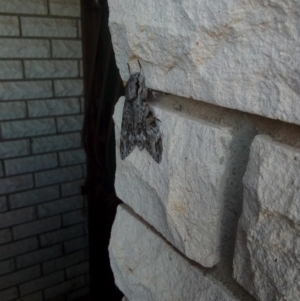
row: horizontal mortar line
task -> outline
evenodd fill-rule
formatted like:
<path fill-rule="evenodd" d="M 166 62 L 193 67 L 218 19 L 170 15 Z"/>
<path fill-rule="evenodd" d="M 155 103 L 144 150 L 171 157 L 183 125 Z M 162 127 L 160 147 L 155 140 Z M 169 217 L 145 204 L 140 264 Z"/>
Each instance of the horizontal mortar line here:
<path fill-rule="evenodd" d="M 6 36 L 0 35 L 1 40 L 8 40 L 6 39 L 15 40 L 37 40 L 46 41 L 53 40 L 70 41 L 82 41 L 82 38 L 74 37 L 60 37 L 42 36 Z"/>
<path fill-rule="evenodd" d="M 23 61 L 75 61 L 73 62 L 80 61 L 78 62 L 82 61 L 82 58 L 54 58 L 49 57 L 41 58 L 36 58 L 32 57 L 28 58 L 24 57 L 14 58 L 1 58 L 0 56 L 0 62 L 4 62 L 11 61 L 15 62 L 16 61 L 20 62 Z"/>
<path fill-rule="evenodd" d="M 75 99 L 79 100 L 82 96 L 63 96 L 61 97 L 53 97 L 45 98 L 37 99 L 39 98 L 27 99 L 22 99 L 10 100 L 6 100 L 0 101 L 0 103 L 13 103 L 19 101 L 25 101 L 23 102 L 32 101 L 36 101 L 53 100 L 72 99 L 76 98 Z"/>
<path fill-rule="evenodd" d="M 15 122 L 26 121 L 38 120 L 47 119 L 53 119 L 57 117 L 68 117 L 81 116 L 84 114 L 78 113 L 71 114 L 57 115 L 44 116 L 32 117 L 27 117 L 15 119 L 4 120 L 0 120 L 1 123 Z M 28 136 L 31 137 L 37 137 L 35 136 Z M 23 138 L 27 138 L 29 137 L 25 137 Z M 0 104 L 2 103 L 1 101 Z M 77 129 L 76 131 L 78 131 Z M 49 135 L 51 135 L 50 133 Z M 38 136 L 40 136 L 39 134 Z M 4 137 L 3 139 L 5 139 Z"/>
<path fill-rule="evenodd" d="M 70 213 L 76 211 L 81 210 L 86 208 L 86 206 L 82 205 L 82 206 L 75 209 L 74 207 L 73 209 L 61 212 L 52 215 L 48 215 L 40 218 L 38 218 L 34 221 L 40 221 L 44 219 L 50 218 L 61 215 Z M 75 196 L 68 196 L 70 197 L 66 197 L 59 199 L 59 200 L 63 201 L 65 199 L 72 198 Z M 86 218 L 88 221 L 88 214 L 86 214 Z M 38 234 L 39 235 L 45 234 L 43 233 L 45 232 Z M 84 223 L 84 222 L 81 221 L 81 222 L 77 224 Z M 61 228 L 57 228 L 58 231 Z M 77 196 L 82 196 L 80 195 L 74 195 Z M 64 228 L 63 225 L 62 223 L 62 228 Z M 52 230 L 50 231 L 54 231 L 56 230 Z M 51 203 L 51 200 L 50 202 L 47 203 Z M 25 222 L 24 224 L 26 224 Z"/>
<path fill-rule="evenodd" d="M 77 75 L 76 76 L 70 77 L 52 77 L 38 78 L 32 77 L 28 78 L 28 77 L 16 79 L 5 79 L 1 80 L 1 84 L 3 81 L 4 83 L 11 82 L 34 82 L 56 80 L 69 80 L 80 79 L 84 80 L 82 79 L 84 78 Z"/>
<path fill-rule="evenodd" d="M 31 17 L 40 18 L 50 18 L 57 19 L 78 20 L 76 21 L 81 20 L 81 17 L 79 16 L 62 16 L 58 15 L 42 14 L 41 15 L 37 14 L 33 14 L 15 13 L 2 12 L 1 11 L 0 16 L 9 16 L 22 17 L 26 17 L 33 18 Z"/>

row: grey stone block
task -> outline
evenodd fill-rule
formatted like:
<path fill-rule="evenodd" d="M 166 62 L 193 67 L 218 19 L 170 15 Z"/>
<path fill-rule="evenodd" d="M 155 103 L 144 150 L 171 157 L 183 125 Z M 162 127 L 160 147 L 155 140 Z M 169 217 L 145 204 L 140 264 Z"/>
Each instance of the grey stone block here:
<path fill-rule="evenodd" d="M 1 246 L 0 251 L 0 260 L 1 260 L 12 257 L 35 250 L 39 248 L 39 243 L 37 237 L 32 237 L 34 238 L 31 238 L 15 242 Z"/>
<path fill-rule="evenodd" d="M 47 169 L 54 168 L 58 166 L 57 154 L 55 153 L 50 153 L 48 154 L 38 155 L 34 156 L 14 159 L 6 160 L 4 161 L 6 174 L 7 176 L 24 173 L 29 173 L 35 171 Z"/>
<path fill-rule="evenodd" d="M 40 291 L 35 293 L 34 293 L 21 298 L 22 299 L 13 300 L 16 301 L 43 301 L 44 299 L 43 300 L 43 295 L 42 291 Z"/>
<path fill-rule="evenodd" d="M 0 41 L 0 58 L 50 58 L 50 44 L 48 40 L 26 39 L 18 39 L 2 38 Z M 1 8 L 1 3 L 0 6 Z"/>
<path fill-rule="evenodd" d="M 29 282 L 20 285 L 20 292 L 22 296 L 32 292 L 46 288 L 53 285 L 64 281 L 64 273 L 63 271 L 59 271 L 50 275 L 45 276 Z"/>
<path fill-rule="evenodd" d="M 22 66 L 21 61 L 0 61 L 0 80 L 17 79 L 22 79 L 23 77 Z"/>
<path fill-rule="evenodd" d="M 83 237 L 76 238 L 71 240 L 64 243 L 64 247 L 65 253 L 69 253 L 83 249 L 86 249 L 88 246 L 89 245 L 88 240 L 88 236 L 81 236 Z"/>
<path fill-rule="evenodd" d="M 19 26 L 19 22 L 17 17 L 13 16 L 0 16 L 0 35 L 3 36 L 18 36 L 20 35 Z"/>
<path fill-rule="evenodd" d="M 10 289 L 0 291 L 0 300 L 3 301 L 8 301 L 14 299 L 18 297 L 18 291 L 17 287 L 12 287 L 14 288 L 8 288 Z"/>
<path fill-rule="evenodd" d="M 61 185 L 61 193 L 62 197 L 73 195 L 81 194 L 81 188 L 84 184 L 85 179 L 81 179 L 81 180 L 74 181 L 62 184 Z"/>
<path fill-rule="evenodd" d="M 3 244 L 7 243 L 11 241 L 12 241 L 12 236 L 11 229 L 3 229 L 5 230 L 0 230 L 0 245 Z"/>
<path fill-rule="evenodd" d="M 87 261 L 73 266 L 66 269 L 66 273 L 67 279 L 73 278 L 75 277 L 89 272 L 89 262 Z"/>
<path fill-rule="evenodd" d="M 53 95 L 52 86 L 51 81 L 23 81 L 21 82 L 4 82 L 0 83 L 0 100 L 17 100 L 24 99 L 45 98 L 52 97 Z"/>
<path fill-rule="evenodd" d="M 40 235 L 40 241 L 42 246 L 46 246 L 54 244 L 68 240 L 72 238 L 78 237 L 84 235 L 84 226 L 83 224 L 79 224 L 74 226 L 47 233 Z"/>
<path fill-rule="evenodd" d="M 35 173 L 35 179 L 36 185 L 37 187 L 50 185 L 53 184 L 70 181 L 82 178 L 82 170 L 81 166 L 76 165 L 78 166 L 74 166 L 68 167 L 52 170 L 40 172 Z"/>
<path fill-rule="evenodd" d="M 21 21 L 22 33 L 23 36 L 36 37 L 62 37 L 73 38 L 77 37 L 77 21 L 70 19 L 47 18 L 29 17 L 21 17 Z"/>
<path fill-rule="evenodd" d="M 81 41 L 61 40 L 53 40 L 51 41 L 52 45 L 52 54 L 54 58 L 82 58 L 82 43 Z"/>
<path fill-rule="evenodd" d="M 17 270 L 18 269 L 19 269 L 32 265 L 46 261 L 63 255 L 63 250 L 62 245 L 55 245 L 50 247 L 41 249 L 40 250 L 29 253 L 16 257 Z"/>
<path fill-rule="evenodd" d="M 76 98 L 68 98 L 66 99 L 60 99 L 42 100 L 28 101 L 28 111 L 29 117 L 54 116 L 59 115 L 76 114 L 80 113 L 80 109 L 79 100 Z"/>
<path fill-rule="evenodd" d="M 0 179 L 0 194 L 5 194 L 33 188 L 33 179 L 32 175 L 20 175 L 22 176 L 18 176 Z"/>
<path fill-rule="evenodd" d="M 26 105 L 24 101 L 16 101 L 12 102 L 5 102 L 1 103 L 0 101 L 0 120 L 18 119 L 25 118 L 26 116 Z M 1 69 L 1 65 L 0 67 Z"/>
<path fill-rule="evenodd" d="M 44 219 L 31 222 L 18 226 L 13 227 L 13 234 L 15 239 L 18 239 L 27 237 L 46 232 L 56 229 L 60 228 L 61 226 L 61 221 L 60 216 L 55 216 L 53 217 Z"/>
<path fill-rule="evenodd" d="M 59 158 L 60 166 L 75 165 L 73 164 L 85 163 L 86 161 L 86 154 L 84 150 L 82 149 L 78 149 L 80 150 L 73 150 L 62 152 L 59 153 Z"/>
<path fill-rule="evenodd" d="M 25 0 L 27 1 L 21 0 L 8 0 L 10 1 L 4 0 L 0 0 L 0 12 L 3 13 L 27 14 L 47 14 L 48 11 L 47 6 L 47 0 Z"/>
<path fill-rule="evenodd" d="M 41 218 L 62 213 L 67 211 L 71 211 L 83 207 L 83 197 L 81 196 L 73 196 L 71 197 L 55 201 L 48 202 L 37 206 L 38 217 Z"/>
<path fill-rule="evenodd" d="M 44 61 L 38 60 L 39 61 L 32 60 L 24 62 L 25 68 L 25 78 L 49 78 L 72 77 L 78 77 L 78 66 L 77 61 L 69 60 L 49 60 Z"/>
<path fill-rule="evenodd" d="M 83 95 L 83 80 L 79 79 L 67 79 L 63 80 L 55 80 L 54 82 L 55 96 L 59 97 L 70 96 L 79 96 Z"/>
<path fill-rule="evenodd" d="M 57 128 L 59 133 L 66 132 L 75 131 L 79 131 L 82 129 L 83 125 L 84 116 L 82 115 L 77 115 L 73 116 L 57 117 Z"/>
<path fill-rule="evenodd" d="M 78 37 L 81 38 L 82 36 L 82 25 L 81 20 L 78 20 Z"/>
<path fill-rule="evenodd" d="M 63 224 L 64 226 L 68 226 L 74 224 L 86 221 L 88 217 L 87 216 L 87 212 L 85 209 L 82 209 L 78 210 L 63 214 Z"/>
<path fill-rule="evenodd" d="M 2 275 L 10 273 L 14 271 L 15 269 L 15 265 L 13 257 L 12 259 L 11 259 L 4 261 L 0 261 L 0 275 Z M 3 300 L 1 299 L 0 299 L 1 301 Z"/>
<path fill-rule="evenodd" d="M 6 212 L 8 210 L 6 196 L 2 196 L 1 198 L 0 196 L 0 212 L 3 213 L 1 212 Z"/>
<path fill-rule="evenodd" d="M 82 288 L 73 292 L 68 294 L 67 299 L 69 301 L 77 299 L 84 296 L 88 295 L 90 291 L 88 286 L 83 288 Z"/>
<path fill-rule="evenodd" d="M 57 185 L 53 186 L 36 189 L 29 191 L 13 194 L 9 196 L 9 201 L 10 209 L 13 209 L 23 207 L 48 201 L 58 199 L 59 197 L 59 187 L 60 186 Z"/>
<path fill-rule="evenodd" d="M 32 267 L 15 272 L 8 275 L 4 276 L 1 277 L 0 286 L 0 290 L 17 284 L 24 282 L 24 279 L 29 280 L 39 277 L 41 275 L 40 266 L 35 266 L 33 267 Z"/>
<path fill-rule="evenodd" d="M 1 214 L 0 224 L 0 228 L 4 228 L 8 227 L 33 220 L 36 219 L 36 212 L 35 207 L 27 207 L 27 208 L 16 210 L 11 211 Z"/>
<path fill-rule="evenodd" d="M 2 138 L 6 139 L 35 136 L 41 135 L 54 134 L 56 131 L 55 121 L 54 118 L 46 118 L 44 119 L 38 119 L 19 121 L 7 122 L 3 122 L 1 125 L 2 134 Z"/>
<path fill-rule="evenodd" d="M 16 141 L 1 142 L 0 145 L 0 157 L 1 159 L 5 158 L 14 157 L 18 157 L 22 156 L 27 155 L 30 153 L 30 147 L 29 140 L 14 140 Z"/>
<path fill-rule="evenodd" d="M 63 150 L 68 149 L 77 148 L 81 146 L 81 137 L 80 133 L 70 133 L 72 134 L 57 135 L 46 137 L 36 138 L 32 138 L 32 150 L 34 154 L 52 151 Z M 0 144 L 0 154 L 1 152 L 1 142 Z"/>
<path fill-rule="evenodd" d="M 50 9 L 50 15 L 63 16 L 67 16 L 80 17 L 80 0 L 51 0 L 49 1 Z"/>
<path fill-rule="evenodd" d="M 81 287 L 85 286 L 85 280 L 84 276 L 80 276 L 82 277 L 75 278 L 73 279 L 58 285 L 45 289 L 45 296 L 46 300 L 71 291 Z"/>

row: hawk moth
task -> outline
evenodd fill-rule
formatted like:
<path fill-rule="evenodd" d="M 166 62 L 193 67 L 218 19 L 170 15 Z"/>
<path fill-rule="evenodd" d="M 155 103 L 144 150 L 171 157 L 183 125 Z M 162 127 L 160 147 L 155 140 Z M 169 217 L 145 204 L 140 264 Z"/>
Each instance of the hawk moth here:
<path fill-rule="evenodd" d="M 128 66 L 130 77 L 125 87 L 125 102 L 124 102 L 120 142 L 120 148 L 121 158 L 124 159 L 129 155 L 136 145 L 141 151 L 145 148 L 152 157 L 157 163 L 160 163 L 162 156 L 162 140 L 157 121 L 159 121 L 154 115 L 147 101 L 148 90 L 145 84 L 145 79 L 141 72 L 141 66 L 139 60 L 140 72 L 132 74 L 131 75 L 129 63 Z"/>

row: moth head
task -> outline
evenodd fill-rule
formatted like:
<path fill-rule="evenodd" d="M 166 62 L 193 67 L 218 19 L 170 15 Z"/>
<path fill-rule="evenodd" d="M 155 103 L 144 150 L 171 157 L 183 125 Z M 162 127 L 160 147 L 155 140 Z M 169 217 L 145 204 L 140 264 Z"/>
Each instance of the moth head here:
<path fill-rule="evenodd" d="M 139 79 L 140 73 L 134 73 L 136 74 L 132 74 L 127 82 L 126 86 L 125 87 L 125 97 L 127 101 L 131 101 L 138 97 L 139 83 Z"/>

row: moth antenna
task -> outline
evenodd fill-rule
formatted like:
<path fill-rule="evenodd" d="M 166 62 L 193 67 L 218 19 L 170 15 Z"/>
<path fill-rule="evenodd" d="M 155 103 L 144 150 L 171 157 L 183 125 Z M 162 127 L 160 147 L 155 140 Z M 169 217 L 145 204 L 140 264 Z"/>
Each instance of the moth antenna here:
<path fill-rule="evenodd" d="M 127 63 L 128 68 L 130 76 L 131 76 L 131 72 L 129 63 Z"/>
<path fill-rule="evenodd" d="M 139 75 L 141 72 L 141 68 L 142 70 L 140 62 L 138 59 L 138 65 L 139 63 L 140 70 Z"/>

